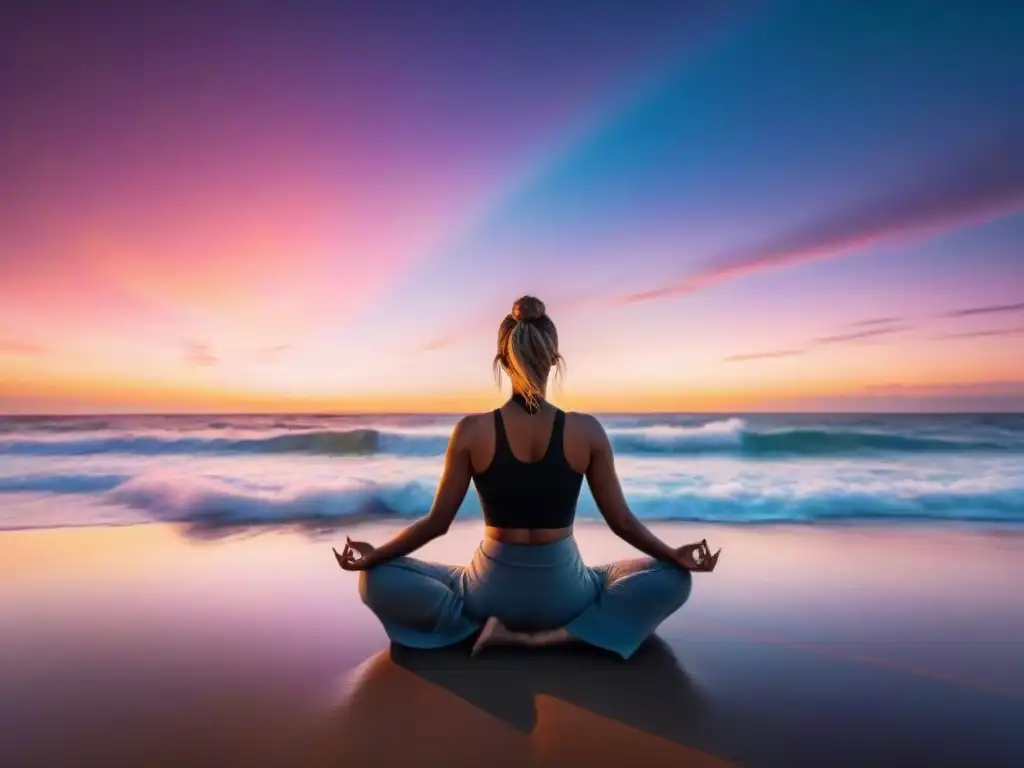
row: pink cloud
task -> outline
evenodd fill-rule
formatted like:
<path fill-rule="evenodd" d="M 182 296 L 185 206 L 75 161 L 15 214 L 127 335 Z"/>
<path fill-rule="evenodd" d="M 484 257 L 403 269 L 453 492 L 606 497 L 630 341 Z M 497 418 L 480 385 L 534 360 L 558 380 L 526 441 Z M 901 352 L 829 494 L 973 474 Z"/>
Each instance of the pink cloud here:
<path fill-rule="evenodd" d="M 944 334 L 936 337 L 940 339 L 966 339 L 1020 335 L 1024 335 L 1024 327 L 1015 327 L 1013 328 L 991 329 L 985 329 L 972 331 Z"/>
<path fill-rule="evenodd" d="M 14 356 L 24 356 L 29 357 L 42 355 L 46 353 L 46 349 L 40 345 L 34 343 L 14 340 L 0 340 L 0 354 L 4 354 Z"/>
<path fill-rule="evenodd" d="M 873 318 L 852 323 L 848 327 L 866 329 L 850 332 L 846 332 L 818 337 L 807 341 L 804 347 L 735 355 L 725 358 L 724 362 L 739 362 L 775 358 L 792 357 L 809 353 L 814 346 L 842 344 L 898 334 L 910 330 L 911 326 L 904 323 L 901 318 L 892 317 L 888 318 Z"/>
<path fill-rule="evenodd" d="M 909 326 L 900 324 L 890 326 L 873 328 L 869 330 L 837 334 L 816 338 L 810 343 L 817 344 L 835 344 L 887 336 L 904 332 L 910 328 Z"/>
<path fill-rule="evenodd" d="M 461 339 L 458 335 L 447 335 L 438 337 L 422 345 L 419 350 L 423 352 L 429 352 L 438 351 L 456 345 Z"/>
<path fill-rule="evenodd" d="M 762 359 L 785 358 L 799 356 L 805 354 L 807 350 L 803 349 L 783 349 L 757 353 L 741 354 L 735 355 L 725 358 L 725 362 L 738 362 L 758 360 Z"/>
<path fill-rule="evenodd" d="M 990 305 L 974 307 L 953 311 L 946 314 L 945 317 L 969 317 L 981 315 L 1000 314 L 1020 312 L 1024 312 L 1024 302 L 1020 302 L 1011 304 Z"/>
<path fill-rule="evenodd" d="M 207 367 L 215 365 L 219 363 L 220 359 L 212 353 L 211 347 L 207 344 L 201 342 L 193 341 L 186 344 L 184 352 L 184 359 L 191 365 L 199 367 Z"/>
<path fill-rule="evenodd" d="M 958 158 L 935 177 L 873 198 L 858 206 L 818 220 L 761 244 L 721 255 L 696 272 L 662 286 L 619 296 L 622 303 L 644 302 L 686 295 L 735 278 L 810 261 L 847 255 L 892 242 L 925 239 L 969 225 L 982 223 L 1024 211 L 1024 145 L 1015 139 L 994 142 L 978 151 Z"/>

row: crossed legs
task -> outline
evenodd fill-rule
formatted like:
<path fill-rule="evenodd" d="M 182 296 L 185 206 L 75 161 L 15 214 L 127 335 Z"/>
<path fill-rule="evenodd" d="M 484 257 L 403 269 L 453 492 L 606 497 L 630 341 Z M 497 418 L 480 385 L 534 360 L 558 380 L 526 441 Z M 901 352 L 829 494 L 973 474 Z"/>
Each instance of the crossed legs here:
<path fill-rule="evenodd" d="M 466 572 L 462 568 L 432 564 L 405 556 L 360 573 L 360 593 L 364 602 L 378 616 L 391 639 L 399 644 L 419 648 L 435 648 L 457 643 L 471 636 L 484 624 L 474 648 L 474 654 L 491 645 L 508 643 L 534 647 L 580 640 L 629 658 L 660 623 L 683 604 L 690 594 L 692 578 L 690 573 L 676 566 L 646 558 L 614 563 L 589 570 L 600 586 L 595 600 L 580 614 L 561 627 L 531 633 L 511 631 L 493 616 L 484 622 L 466 613 L 464 598 Z"/>
<path fill-rule="evenodd" d="M 624 658 L 629 658 L 662 621 L 683 605 L 688 598 L 692 587 L 692 574 L 675 566 L 646 557 L 607 565 L 592 570 L 601 585 L 596 601 L 581 614 L 560 628 L 536 632 L 518 632 L 507 629 L 495 616 L 487 620 L 473 648 L 473 655 L 492 645 L 517 645 L 536 647 L 562 644 L 579 640 L 617 653 Z"/>

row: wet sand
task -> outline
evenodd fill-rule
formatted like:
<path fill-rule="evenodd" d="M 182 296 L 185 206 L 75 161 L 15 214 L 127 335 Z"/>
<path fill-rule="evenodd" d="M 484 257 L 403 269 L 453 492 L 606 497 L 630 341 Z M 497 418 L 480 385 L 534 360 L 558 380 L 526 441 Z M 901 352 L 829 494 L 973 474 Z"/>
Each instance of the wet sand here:
<path fill-rule="evenodd" d="M 696 576 L 692 599 L 631 662 L 596 653 L 559 649 L 530 653 L 497 649 L 471 661 L 463 647 L 435 653 L 390 649 L 381 629 L 357 598 L 355 576 L 338 570 L 328 545 L 344 535 L 318 539 L 301 532 L 269 532 L 212 539 L 166 525 L 0 533 L 0 766 L 163 765 L 651 765 L 1024 765 L 1024 647 L 1024 603 L 1021 599 L 1024 535 L 962 527 L 741 527 L 665 525 L 656 530 L 668 540 L 682 543 L 703 536 L 725 548 L 717 573 Z M 463 524 L 421 552 L 423 557 L 450 562 L 467 561 L 479 538 L 478 524 Z M 629 555 L 630 549 L 598 525 L 581 525 L 576 533 L 585 558 L 592 563 Z M 382 542 L 392 525 L 361 525 L 359 536 Z"/>

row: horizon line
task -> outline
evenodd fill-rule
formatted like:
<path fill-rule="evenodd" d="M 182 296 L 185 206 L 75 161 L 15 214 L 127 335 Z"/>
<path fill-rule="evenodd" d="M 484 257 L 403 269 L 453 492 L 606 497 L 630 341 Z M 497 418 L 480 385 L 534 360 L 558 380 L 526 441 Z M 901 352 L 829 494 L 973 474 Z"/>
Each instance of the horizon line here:
<path fill-rule="evenodd" d="M 486 413 L 490 411 L 475 412 L 439 410 L 435 411 L 217 411 L 175 412 L 146 411 L 130 412 L 11 413 L 0 412 L 0 419 L 81 418 L 177 417 L 216 417 L 220 416 L 243 417 L 269 416 L 286 417 L 342 417 L 365 416 L 397 417 L 418 416 L 463 416 L 472 413 Z M 1024 416 L 1024 409 L 1006 410 L 882 410 L 860 409 L 834 410 L 823 409 L 789 410 L 762 409 L 758 410 L 661 410 L 639 411 L 586 411 L 594 415 L 607 416 L 707 415 L 712 416 L 731 416 L 735 417 L 763 415 L 796 416 L 802 415 L 837 416 L 847 415 L 926 416 L 1004 416 L 1011 415 Z"/>

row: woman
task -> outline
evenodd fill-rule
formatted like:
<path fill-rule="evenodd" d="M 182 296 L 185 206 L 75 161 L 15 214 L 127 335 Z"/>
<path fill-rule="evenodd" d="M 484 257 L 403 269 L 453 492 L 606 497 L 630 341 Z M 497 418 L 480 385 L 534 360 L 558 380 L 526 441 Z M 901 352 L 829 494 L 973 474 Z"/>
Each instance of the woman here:
<path fill-rule="evenodd" d="M 593 416 L 563 412 L 546 401 L 546 389 L 550 371 L 563 369 L 556 329 L 540 299 L 524 295 L 500 325 L 494 374 L 505 371 L 514 389 L 510 401 L 491 413 L 467 416 L 455 426 L 447 451 L 443 474 L 430 512 L 380 547 L 348 540 L 342 554 L 334 553 L 342 569 L 360 572 L 360 593 L 365 604 L 379 617 L 391 639 L 401 645 L 430 649 L 458 643 L 481 630 L 472 653 L 494 643 L 536 646 L 580 640 L 629 658 L 662 621 L 685 602 L 691 591 L 691 571 L 713 571 L 721 550 L 711 556 L 705 541 L 674 549 L 657 538 L 629 510 L 614 467 L 612 447 L 603 428 Z M 485 523 L 485 536 L 469 567 L 455 567 L 423 562 L 406 556 L 447 531 L 465 497 L 471 480 L 476 484 Z M 649 557 L 592 568 L 583 564 L 572 535 L 577 501 L 585 476 L 601 513 L 614 533 Z"/>

